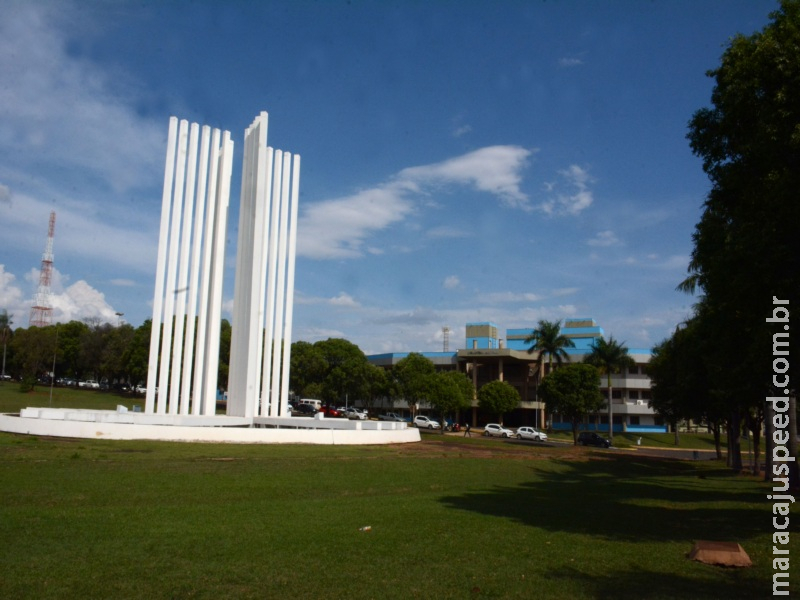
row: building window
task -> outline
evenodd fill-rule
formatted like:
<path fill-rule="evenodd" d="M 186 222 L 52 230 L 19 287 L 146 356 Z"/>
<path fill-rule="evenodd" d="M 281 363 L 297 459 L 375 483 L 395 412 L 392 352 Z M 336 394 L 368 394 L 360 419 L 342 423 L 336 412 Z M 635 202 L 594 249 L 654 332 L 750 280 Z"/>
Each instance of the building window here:
<path fill-rule="evenodd" d="M 638 416 L 630 416 L 630 425 L 640 425 L 640 417 Z"/>
<path fill-rule="evenodd" d="M 613 389 L 612 392 L 612 398 L 615 399 L 621 399 L 622 397 L 622 391 L 618 389 Z"/>
<path fill-rule="evenodd" d="M 629 367 L 628 369 L 628 373 L 632 375 L 640 374 L 639 373 L 639 367 L 635 365 L 636 366 Z"/>
<path fill-rule="evenodd" d="M 651 391 L 649 390 L 642 390 L 641 395 L 641 399 L 646 400 L 650 400 L 651 398 Z"/>
<path fill-rule="evenodd" d="M 629 393 L 629 399 L 634 400 L 638 400 L 640 396 L 639 395 L 639 391 L 637 390 L 630 390 Z"/>

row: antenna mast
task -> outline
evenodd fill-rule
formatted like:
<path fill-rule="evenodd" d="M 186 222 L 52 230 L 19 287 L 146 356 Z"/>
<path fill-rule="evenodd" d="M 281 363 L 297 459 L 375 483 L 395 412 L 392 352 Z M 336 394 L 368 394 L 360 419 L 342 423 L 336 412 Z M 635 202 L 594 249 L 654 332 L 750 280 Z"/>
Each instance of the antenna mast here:
<path fill-rule="evenodd" d="M 51 282 L 53 263 L 53 246 L 56 215 L 55 211 L 51 211 L 49 222 L 48 238 L 45 251 L 42 258 L 38 290 L 34 298 L 34 302 L 30 312 L 29 325 L 39 327 L 46 327 L 52 324 L 52 311 L 50 286 Z"/>

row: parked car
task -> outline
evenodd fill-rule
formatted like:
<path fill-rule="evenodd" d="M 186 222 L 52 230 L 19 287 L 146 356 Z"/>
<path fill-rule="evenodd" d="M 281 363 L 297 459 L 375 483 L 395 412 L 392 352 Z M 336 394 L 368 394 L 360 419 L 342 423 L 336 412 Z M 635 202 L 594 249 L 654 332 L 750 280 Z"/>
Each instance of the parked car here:
<path fill-rule="evenodd" d="M 491 423 L 484 426 L 484 436 L 488 436 L 501 437 L 508 438 L 514 435 L 513 431 L 502 426 L 502 425 Z"/>
<path fill-rule="evenodd" d="M 379 415 L 378 419 L 382 421 L 395 421 L 399 422 L 406 421 L 408 420 L 398 414 L 393 412 L 389 412 L 384 414 Z"/>
<path fill-rule="evenodd" d="M 335 418 L 339 417 L 343 417 L 339 410 L 334 407 L 323 406 L 318 411 L 322 413 L 329 417 Z"/>
<path fill-rule="evenodd" d="M 578 444 L 585 446 L 589 445 L 593 446 L 609 448 L 611 445 L 611 441 L 601 436 L 594 432 L 580 432 L 578 436 Z"/>
<path fill-rule="evenodd" d="M 344 416 L 351 420 L 367 420 L 368 416 L 366 412 L 353 407 L 348 407 L 344 412 Z"/>
<path fill-rule="evenodd" d="M 322 406 L 322 401 L 317 399 L 300 399 L 300 403 L 303 404 L 308 404 L 314 407 L 314 408 L 318 410 L 323 407 Z"/>
<path fill-rule="evenodd" d="M 291 412 L 292 416 L 296 416 L 313 417 L 317 413 L 317 409 L 313 406 L 309 404 L 302 403 L 295 406 Z"/>
<path fill-rule="evenodd" d="M 438 429 L 441 425 L 436 421 L 429 418 L 430 417 L 420 415 L 420 416 L 415 417 L 413 422 L 415 426 L 419 428 Z"/>
<path fill-rule="evenodd" d="M 519 439 L 527 439 L 537 441 L 546 441 L 548 438 L 546 433 L 540 431 L 533 427 L 525 426 L 517 428 L 516 433 L 516 437 Z"/>

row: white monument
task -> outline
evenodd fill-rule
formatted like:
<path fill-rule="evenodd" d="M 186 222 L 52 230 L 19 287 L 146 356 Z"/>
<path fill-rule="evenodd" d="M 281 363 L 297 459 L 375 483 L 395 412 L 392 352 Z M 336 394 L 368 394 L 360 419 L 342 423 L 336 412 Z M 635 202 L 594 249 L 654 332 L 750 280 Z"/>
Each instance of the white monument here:
<path fill-rule="evenodd" d="M 261 112 L 245 133 L 234 292 L 227 415 L 216 415 L 218 363 L 226 231 L 234 146 L 229 133 L 172 117 L 169 122 L 146 395 L 144 412 L 69 409 L 25 408 L 17 415 L 0 415 L 0 431 L 69 437 L 265 443 L 368 444 L 420 441 L 419 431 L 403 422 L 356 421 L 291 416 L 288 410 L 289 380 L 299 191 L 300 157 L 267 146 L 268 113 Z"/>

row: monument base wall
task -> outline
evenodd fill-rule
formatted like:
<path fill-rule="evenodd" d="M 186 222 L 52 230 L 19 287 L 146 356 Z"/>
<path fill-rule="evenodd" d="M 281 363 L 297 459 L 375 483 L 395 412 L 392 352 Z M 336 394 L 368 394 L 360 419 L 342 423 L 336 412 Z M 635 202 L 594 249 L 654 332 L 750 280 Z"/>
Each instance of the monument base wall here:
<path fill-rule="evenodd" d="M 402 423 L 370 421 L 351 421 L 343 419 L 319 419 L 300 417 L 257 417 L 252 419 L 233 417 L 201 417 L 77 409 L 27 408 L 17 414 L 0 414 L 0 431 L 19 434 L 55 437 L 93 439 L 265 444 L 282 443 L 337 445 L 359 445 L 420 442 L 419 431 Z"/>

